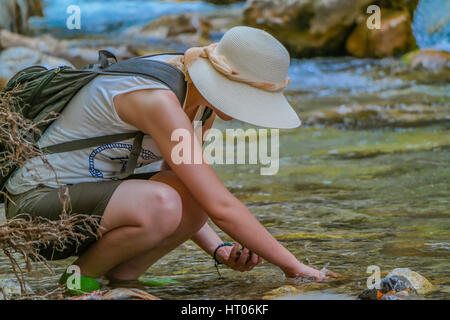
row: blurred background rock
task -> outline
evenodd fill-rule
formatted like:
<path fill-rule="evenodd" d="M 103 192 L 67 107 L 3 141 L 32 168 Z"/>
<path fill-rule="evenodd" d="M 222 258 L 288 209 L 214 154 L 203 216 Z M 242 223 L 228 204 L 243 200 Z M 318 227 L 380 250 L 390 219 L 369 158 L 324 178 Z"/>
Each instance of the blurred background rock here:
<path fill-rule="evenodd" d="M 201 46 L 213 41 L 217 41 L 226 30 L 235 25 L 246 25 L 264 29 L 274 35 L 288 48 L 292 57 L 299 58 L 322 56 L 338 56 L 351 55 L 362 58 L 367 57 L 379 58 L 402 55 L 418 48 L 413 34 L 412 21 L 418 0 L 274 0 L 222 1 L 218 0 L 200 1 L 157 1 L 133 0 L 126 3 L 118 1 L 116 6 L 104 1 L 83 1 L 79 2 L 82 12 L 82 30 L 67 30 L 66 25 L 67 14 L 65 10 L 71 1 L 64 0 L 57 2 L 42 0 L 6 0 L 0 3 L 0 28 L 29 36 L 40 36 L 39 41 L 44 54 L 50 46 L 54 55 L 67 59 L 78 66 L 96 59 L 95 51 L 100 47 L 109 46 L 112 51 L 116 51 L 120 58 L 168 50 L 182 51 L 191 46 Z M 369 15 L 366 11 L 368 6 L 375 4 L 381 8 L 381 29 L 371 30 L 365 25 Z M 18 42 L 11 42 L 11 37 L 4 33 L 0 40 L 4 49 L 13 46 L 30 47 L 34 50 L 38 49 L 31 39 L 17 38 Z M 53 42 L 58 42 L 56 49 Z M 89 47 L 95 50 L 89 52 Z"/>

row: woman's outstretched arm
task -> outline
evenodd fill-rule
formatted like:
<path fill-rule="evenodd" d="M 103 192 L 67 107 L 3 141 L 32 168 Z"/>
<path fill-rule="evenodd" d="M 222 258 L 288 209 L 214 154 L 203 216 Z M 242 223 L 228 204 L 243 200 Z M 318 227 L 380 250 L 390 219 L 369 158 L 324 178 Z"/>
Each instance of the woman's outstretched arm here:
<path fill-rule="evenodd" d="M 220 180 L 211 166 L 204 161 L 200 164 L 173 163 L 172 151 L 179 141 L 171 141 L 172 134 L 178 129 L 190 134 L 191 155 L 196 150 L 201 150 L 200 142 L 195 138 L 190 121 L 182 109 L 175 95 L 170 90 L 141 90 L 121 95 L 116 104 L 116 108 L 121 119 L 142 131 L 152 136 L 168 164 L 217 226 L 235 240 L 267 261 L 281 268 L 287 277 L 310 276 L 320 280 L 321 276 L 319 271 L 303 264 L 297 260 L 295 256 L 280 244 L 250 212 L 244 204 L 232 195 Z"/>

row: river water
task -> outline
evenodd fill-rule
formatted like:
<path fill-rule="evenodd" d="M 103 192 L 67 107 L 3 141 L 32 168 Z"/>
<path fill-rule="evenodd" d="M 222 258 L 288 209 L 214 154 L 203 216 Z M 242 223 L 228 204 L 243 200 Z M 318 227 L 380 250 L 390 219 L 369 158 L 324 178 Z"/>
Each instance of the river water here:
<path fill-rule="evenodd" d="M 450 271 L 449 148 L 450 144 L 449 123 L 450 88 L 448 71 L 438 73 L 410 70 L 395 59 L 372 60 L 344 58 L 292 60 L 290 72 L 292 82 L 286 94 L 303 121 L 303 125 L 295 130 L 280 130 L 280 168 L 278 174 L 271 176 L 260 176 L 258 165 L 230 165 L 216 166 L 216 170 L 224 183 L 280 241 L 302 261 L 318 268 L 326 267 L 344 275 L 340 280 L 320 283 L 312 283 L 284 278 L 280 270 L 266 262 L 249 273 L 240 273 L 221 267 L 222 279 L 217 276 L 212 259 L 190 242 L 185 243 L 155 264 L 147 273 L 147 277 L 169 277 L 179 282 L 165 287 L 145 287 L 147 291 L 164 299 L 246 299 L 263 297 L 267 291 L 287 284 L 296 286 L 302 293 L 337 293 L 356 298 L 366 287 L 367 266 L 378 265 L 383 275 L 394 268 L 406 267 L 418 272 L 430 280 L 437 289 L 425 297 L 431 299 L 450 299 Z M 40 269 L 28 275 L 31 287 L 53 289 L 58 277 Z M 13 277 L 5 256 L 0 256 L 0 278 Z M 69 259 L 52 263 L 58 275 L 73 260 Z M 242 124 L 218 122 L 217 128 L 236 127 Z"/>

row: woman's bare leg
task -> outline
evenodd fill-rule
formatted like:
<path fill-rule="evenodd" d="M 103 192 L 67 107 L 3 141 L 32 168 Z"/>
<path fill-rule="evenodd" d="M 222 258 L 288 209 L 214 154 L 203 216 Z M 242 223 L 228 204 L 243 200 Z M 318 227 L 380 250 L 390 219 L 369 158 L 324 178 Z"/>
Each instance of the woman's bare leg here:
<path fill-rule="evenodd" d="M 116 266 L 134 257 L 145 253 L 166 243 L 168 238 L 177 230 L 179 230 L 182 219 L 182 207 L 180 195 L 171 187 L 166 184 L 154 181 L 140 180 L 127 180 L 120 184 L 113 194 L 106 208 L 101 221 L 102 237 L 87 250 L 74 264 L 79 266 L 83 275 L 94 277 L 100 277 Z"/>
<path fill-rule="evenodd" d="M 107 273 L 108 277 L 113 279 L 128 280 L 132 280 L 136 279 L 148 269 L 153 264 L 159 259 L 193 236 L 207 221 L 207 215 L 192 196 L 187 189 L 172 171 L 163 171 L 152 177 L 151 180 L 165 183 L 177 191 L 182 200 L 182 215 L 180 223 L 172 235 L 167 237 L 152 248 L 147 253 L 137 255 L 131 259 L 118 265 Z"/>

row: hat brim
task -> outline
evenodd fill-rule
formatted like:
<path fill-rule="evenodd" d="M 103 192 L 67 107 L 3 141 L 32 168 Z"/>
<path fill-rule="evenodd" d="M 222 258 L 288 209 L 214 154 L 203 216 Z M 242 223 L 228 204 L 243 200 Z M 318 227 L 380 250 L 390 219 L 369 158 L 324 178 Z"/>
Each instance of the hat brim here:
<path fill-rule="evenodd" d="M 197 89 L 210 104 L 222 112 L 235 119 L 258 126 L 273 128 L 295 128 L 301 125 L 300 119 L 285 97 L 282 92 L 269 92 L 262 89 L 259 89 L 244 83 L 230 80 L 219 72 L 215 70 L 211 63 L 206 58 L 199 58 L 188 69 L 189 75 Z"/>

